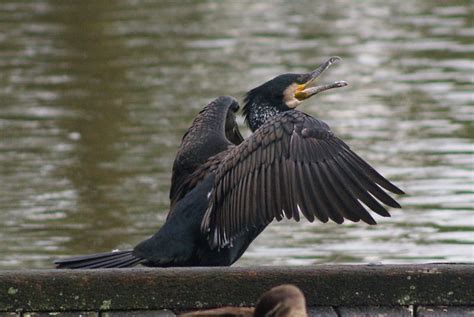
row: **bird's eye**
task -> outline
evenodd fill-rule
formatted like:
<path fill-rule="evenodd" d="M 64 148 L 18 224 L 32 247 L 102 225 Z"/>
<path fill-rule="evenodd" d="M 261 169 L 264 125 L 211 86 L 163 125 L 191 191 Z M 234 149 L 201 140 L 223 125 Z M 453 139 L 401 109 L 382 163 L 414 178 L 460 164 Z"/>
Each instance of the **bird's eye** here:
<path fill-rule="evenodd" d="M 232 102 L 231 109 L 233 112 L 237 112 L 239 109 L 239 104 L 236 102 L 234 102 L 233 104 Z"/>

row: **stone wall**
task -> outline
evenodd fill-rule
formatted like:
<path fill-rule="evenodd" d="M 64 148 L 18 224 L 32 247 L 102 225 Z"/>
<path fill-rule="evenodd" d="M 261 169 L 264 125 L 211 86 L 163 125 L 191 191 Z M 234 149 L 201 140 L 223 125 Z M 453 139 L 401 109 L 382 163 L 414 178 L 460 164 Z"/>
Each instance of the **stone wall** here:
<path fill-rule="evenodd" d="M 421 265 L 326 265 L 291 267 L 241 267 L 219 268 L 150 268 L 87 270 L 48 270 L 0 271 L 0 316 L 47 316 L 54 312 L 56 316 L 160 316 L 171 316 L 175 313 L 192 310 L 226 306 L 253 306 L 263 292 L 277 285 L 290 283 L 299 286 L 304 293 L 312 313 L 327 316 L 364 316 L 368 311 L 387 316 L 434 316 L 439 312 L 453 315 L 474 313 L 474 264 L 425 264 Z"/>

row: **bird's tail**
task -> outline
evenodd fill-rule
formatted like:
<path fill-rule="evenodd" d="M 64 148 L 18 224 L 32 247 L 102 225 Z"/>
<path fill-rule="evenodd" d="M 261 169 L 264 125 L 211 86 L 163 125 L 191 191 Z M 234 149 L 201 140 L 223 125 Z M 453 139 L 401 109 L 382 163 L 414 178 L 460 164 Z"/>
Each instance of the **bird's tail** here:
<path fill-rule="evenodd" d="M 73 257 L 54 261 L 57 269 L 84 269 L 107 268 L 123 268 L 132 267 L 145 260 L 134 255 L 132 250 L 126 250 L 124 251 L 117 251 L 102 253 Z"/>

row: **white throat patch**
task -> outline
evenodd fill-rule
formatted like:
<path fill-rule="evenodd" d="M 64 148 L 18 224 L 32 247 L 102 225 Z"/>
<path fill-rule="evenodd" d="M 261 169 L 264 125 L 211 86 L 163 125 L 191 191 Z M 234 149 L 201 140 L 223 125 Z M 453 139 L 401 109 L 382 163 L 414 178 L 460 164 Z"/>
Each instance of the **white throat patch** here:
<path fill-rule="evenodd" d="M 298 100 L 295 96 L 295 93 L 298 86 L 296 83 L 293 83 L 284 90 L 283 95 L 283 100 L 288 107 L 293 109 L 300 105 L 302 101 Z"/>

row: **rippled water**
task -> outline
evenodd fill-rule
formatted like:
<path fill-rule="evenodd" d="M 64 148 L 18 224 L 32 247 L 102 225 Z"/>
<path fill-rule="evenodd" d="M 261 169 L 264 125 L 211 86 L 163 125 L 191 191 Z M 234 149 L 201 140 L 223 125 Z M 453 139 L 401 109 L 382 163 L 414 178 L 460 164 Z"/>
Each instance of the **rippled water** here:
<path fill-rule="evenodd" d="M 182 134 L 203 105 L 218 95 L 227 94 L 242 98 L 245 91 L 280 73 L 309 70 L 330 55 L 340 55 L 345 62 L 331 69 L 325 80 L 347 80 L 351 86 L 309 100 L 301 109 L 324 120 L 361 155 L 408 193 L 399 199 L 404 209 L 392 210 L 393 218 L 379 219 L 379 226 L 348 223 L 344 225 L 283 222 L 271 225 L 254 243 L 237 265 L 336 263 L 407 263 L 441 261 L 474 261 L 474 95 L 474 11 L 470 1 L 292 1 L 156 1 L 138 0 L 118 1 L 2 0 L 0 8 L 0 268 L 48 268 L 56 257 L 134 246 L 161 226 L 167 212 L 171 164 Z"/>

